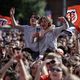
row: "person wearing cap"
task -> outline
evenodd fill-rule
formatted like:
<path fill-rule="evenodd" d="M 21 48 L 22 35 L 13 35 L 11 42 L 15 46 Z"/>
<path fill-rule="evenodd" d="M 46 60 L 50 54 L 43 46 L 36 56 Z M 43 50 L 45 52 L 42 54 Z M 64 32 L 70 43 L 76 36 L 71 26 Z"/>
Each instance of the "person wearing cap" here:
<path fill-rule="evenodd" d="M 67 40 L 66 43 L 66 45 L 65 46 L 70 48 L 75 45 L 73 44 L 76 39 L 75 35 L 76 29 L 75 31 L 75 27 L 69 27 L 68 29 L 64 30 L 60 33 L 60 36 L 66 36 L 66 38 L 63 38 Z"/>
<path fill-rule="evenodd" d="M 21 25 L 17 24 L 14 17 L 15 10 L 13 7 L 10 12 L 10 14 L 13 20 L 14 26 L 19 27 L 17 28 L 22 27 L 24 31 L 24 35 L 25 47 L 26 47 L 28 52 L 31 53 L 33 59 L 37 59 L 35 58 L 39 56 L 38 44 L 37 41 L 35 41 L 36 34 L 37 35 L 39 34 L 35 33 L 41 29 L 38 27 L 38 21 L 39 17 L 37 15 L 33 14 L 32 15 L 30 18 L 30 25 Z"/>

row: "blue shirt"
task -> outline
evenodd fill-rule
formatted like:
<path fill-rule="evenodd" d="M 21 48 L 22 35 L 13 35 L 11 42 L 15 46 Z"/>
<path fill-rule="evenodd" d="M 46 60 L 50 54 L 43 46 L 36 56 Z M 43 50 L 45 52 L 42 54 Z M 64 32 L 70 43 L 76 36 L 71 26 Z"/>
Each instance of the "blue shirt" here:
<path fill-rule="evenodd" d="M 26 48 L 29 48 L 34 51 L 39 51 L 38 46 L 38 42 L 33 42 L 33 37 L 32 37 L 34 32 L 36 32 L 36 28 L 38 27 L 34 27 L 27 25 L 23 25 L 25 26 L 22 26 L 24 30 L 24 36 L 25 44 Z"/>

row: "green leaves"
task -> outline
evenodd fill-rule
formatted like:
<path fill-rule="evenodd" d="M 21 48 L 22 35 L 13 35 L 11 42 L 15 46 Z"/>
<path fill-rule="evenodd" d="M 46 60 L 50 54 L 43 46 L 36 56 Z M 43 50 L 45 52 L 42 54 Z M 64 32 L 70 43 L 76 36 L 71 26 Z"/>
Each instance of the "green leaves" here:
<path fill-rule="evenodd" d="M 3 1 L 5 0 L 0 0 L 0 5 L 1 3 L 0 8 L 1 13 L 0 14 L 9 16 L 9 11 L 11 7 L 15 7 L 16 11 L 15 16 L 17 19 L 21 19 L 20 18 L 24 21 L 28 23 L 29 22 L 29 18 L 33 12 L 34 12 L 42 16 L 43 14 L 44 16 L 45 11 L 46 1 L 44 0 L 7 0 Z"/>

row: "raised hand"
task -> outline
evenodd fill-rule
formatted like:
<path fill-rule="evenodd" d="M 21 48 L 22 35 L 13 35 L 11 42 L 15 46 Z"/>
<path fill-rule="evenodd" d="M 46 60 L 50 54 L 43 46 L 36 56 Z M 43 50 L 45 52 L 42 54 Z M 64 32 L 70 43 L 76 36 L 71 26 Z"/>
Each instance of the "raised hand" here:
<path fill-rule="evenodd" d="M 14 16 L 15 12 L 15 8 L 11 8 L 10 11 L 10 15 L 13 16 Z"/>
<path fill-rule="evenodd" d="M 65 17 L 61 16 L 63 17 L 58 17 L 58 20 L 62 21 L 60 22 L 65 22 L 66 18 L 65 20 Z"/>

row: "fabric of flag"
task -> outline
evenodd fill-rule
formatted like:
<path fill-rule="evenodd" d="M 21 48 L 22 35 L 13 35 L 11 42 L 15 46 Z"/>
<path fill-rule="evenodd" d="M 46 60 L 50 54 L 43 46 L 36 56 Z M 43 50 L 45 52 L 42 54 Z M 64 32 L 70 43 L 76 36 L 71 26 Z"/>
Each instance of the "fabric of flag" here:
<path fill-rule="evenodd" d="M 48 19 L 51 23 L 53 23 L 52 16 L 52 12 L 49 10 L 48 12 L 47 10 L 45 14 Z"/>
<path fill-rule="evenodd" d="M 69 21 L 73 23 L 77 30 L 80 32 L 80 5 L 74 5 L 76 6 L 72 6 L 68 7 L 67 14 L 66 16 Z"/>
<path fill-rule="evenodd" d="M 46 16 L 51 19 L 52 17 L 51 11 L 46 11 Z"/>
<path fill-rule="evenodd" d="M 4 16 L 0 15 L 0 27 L 7 27 L 5 28 L 10 27 L 12 26 L 12 18 L 7 16 Z"/>

